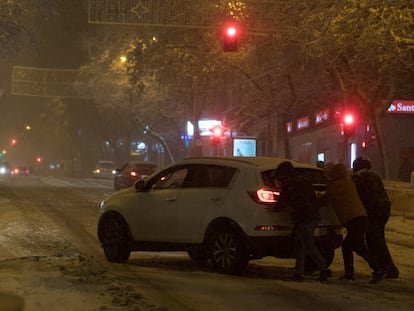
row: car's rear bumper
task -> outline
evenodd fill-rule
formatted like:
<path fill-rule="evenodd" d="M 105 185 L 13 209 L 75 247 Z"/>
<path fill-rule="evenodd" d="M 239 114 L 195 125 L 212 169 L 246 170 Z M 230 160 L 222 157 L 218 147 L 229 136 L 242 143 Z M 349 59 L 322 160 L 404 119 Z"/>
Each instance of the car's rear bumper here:
<path fill-rule="evenodd" d="M 295 258 L 294 249 L 294 240 L 293 235 L 288 235 L 284 236 L 264 237 L 248 237 L 247 240 L 249 251 L 252 257 L 257 259 L 267 256 L 273 256 L 279 258 Z M 339 230 L 328 229 L 326 235 L 315 235 L 315 242 L 320 249 L 335 249 L 341 246 L 343 237 Z"/>

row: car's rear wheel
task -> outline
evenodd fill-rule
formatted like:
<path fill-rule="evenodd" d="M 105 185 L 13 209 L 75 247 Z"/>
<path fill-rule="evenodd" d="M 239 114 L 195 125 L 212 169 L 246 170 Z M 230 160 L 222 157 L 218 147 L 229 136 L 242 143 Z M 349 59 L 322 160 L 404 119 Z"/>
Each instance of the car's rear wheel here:
<path fill-rule="evenodd" d="M 128 227 L 124 220 L 118 215 L 110 215 L 105 217 L 101 220 L 100 227 L 100 238 L 104 253 L 108 261 L 113 262 L 122 263 L 126 262 L 129 258 L 131 252 L 128 246 L 129 234 Z"/>
<path fill-rule="evenodd" d="M 212 263 L 217 270 L 223 273 L 232 274 L 239 274 L 247 267 L 248 261 L 248 256 L 246 248 L 246 244 L 240 234 L 237 233 L 234 229 L 223 226 L 219 226 L 212 234 L 209 243 L 210 256 L 212 261 Z"/>

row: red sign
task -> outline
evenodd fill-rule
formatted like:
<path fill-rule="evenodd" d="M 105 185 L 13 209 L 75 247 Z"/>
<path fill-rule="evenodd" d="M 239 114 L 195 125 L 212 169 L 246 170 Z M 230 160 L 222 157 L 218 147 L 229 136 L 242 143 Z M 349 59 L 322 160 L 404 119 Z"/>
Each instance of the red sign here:
<path fill-rule="evenodd" d="M 409 101 L 407 100 L 394 100 L 387 110 L 390 113 L 401 113 L 414 114 L 414 100 Z"/>
<path fill-rule="evenodd" d="M 322 111 L 321 111 L 315 115 L 315 124 L 319 124 L 323 122 L 328 120 L 329 118 L 329 110 L 324 110 Z"/>
<path fill-rule="evenodd" d="M 304 117 L 303 117 L 297 120 L 297 130 L 300 130 L 306 128 L 310 126 L 310 120 L 308 116 Z"/>

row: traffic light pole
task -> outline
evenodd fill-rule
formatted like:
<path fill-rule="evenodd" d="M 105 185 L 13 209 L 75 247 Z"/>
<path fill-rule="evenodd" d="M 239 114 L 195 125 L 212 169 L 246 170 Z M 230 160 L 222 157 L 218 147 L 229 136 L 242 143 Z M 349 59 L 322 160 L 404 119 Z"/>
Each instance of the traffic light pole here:
<path fill-rule="evenodd" d="M 217 157 L 219 156 L 219 148 L 220 142 L 219 138 L 213 138 L 211 142 L 212 148 L 212 156 Z"/>
<path fill-rule="evenodd" d="M 348 167 L 349 157 L 349 152 L 348 148 L 349 136 L 345 134 L 343 137 L 343 152 L 342 156 L 343 158 L 342 162 Z"/>

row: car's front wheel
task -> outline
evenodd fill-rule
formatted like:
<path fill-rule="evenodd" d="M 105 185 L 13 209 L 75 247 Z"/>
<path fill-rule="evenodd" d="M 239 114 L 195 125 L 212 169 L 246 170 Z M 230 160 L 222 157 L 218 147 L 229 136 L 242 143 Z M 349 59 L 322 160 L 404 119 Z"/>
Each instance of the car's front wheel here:
<path fill-rule="evenodd" d="M 128 246 L 129 234 L 128 226 L 122 218 L 118 215 L 108 215 L 101 220 L 99 231 L 100 231 L 100 239 L 104 252 L 105 256 L 109 262 L 113 262 L 122 263 L 126 262 L 129 258 L 131 252 Z"/>
<path fill-rule="evenodd" d="M 239 274 L 247 267 L 248 261 L 248 256 L 245 242 L 242 236 L 233 229 L 225 226 L 219 226 L 212 234 L 209 243 L 210 256 L 212 263 L 217 270 L 223 273 L 234 274 Z"/>

